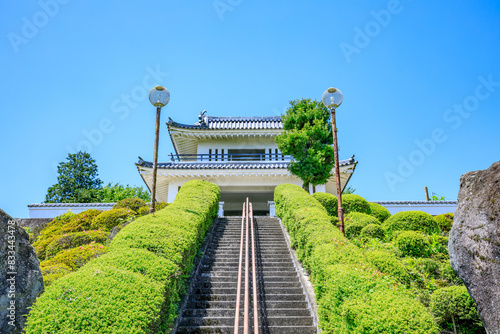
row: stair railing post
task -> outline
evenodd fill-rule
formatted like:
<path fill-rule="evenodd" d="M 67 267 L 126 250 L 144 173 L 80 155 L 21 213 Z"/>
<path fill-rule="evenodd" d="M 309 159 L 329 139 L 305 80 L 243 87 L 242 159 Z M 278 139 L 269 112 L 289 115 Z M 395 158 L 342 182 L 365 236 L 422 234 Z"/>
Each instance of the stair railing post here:
<path fill-rule="evenodd" d="M 249 334 L 249 283 L 248 266 L 249 256 L 248 252 L 249 248 L 248 242 L 249 232 L 249 228 L 248 224 L 249 220 L 248 213 L 249 205 L 248 207 L 249 200 L 247 196 L 246 203 L 246 208 L 247 212 L 245 219 L 246 224 L 245 233 L 245 281 L 244 316 L 244 334 Z"/>
<path fill-rule="evenodd" d="M 258 315 L 257 294 L 256 272 L 255 255 L 255 247 L 254 232 L 253 209 L 252 203 L 250 203 L 249 209 L 249 213 L 251 225 L 251 232 L 252 254 L 252 265 L 253 287 L 253 306 L 254 328 L 254 334 L 259 334 L 259 324 L 258 320 L 259 314 Z"/>

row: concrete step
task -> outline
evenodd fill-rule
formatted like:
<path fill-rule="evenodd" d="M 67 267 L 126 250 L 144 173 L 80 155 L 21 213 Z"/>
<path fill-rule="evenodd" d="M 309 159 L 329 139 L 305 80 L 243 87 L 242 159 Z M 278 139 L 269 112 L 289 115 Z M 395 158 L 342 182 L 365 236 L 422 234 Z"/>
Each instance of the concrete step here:
<path fill-rule="evenodd" d="M 229 326 L 234 325 L 234 315 L 229 317 L 183 317 L 179 325 L 182 326 Z M 299 316 L 287 317 L 277 317 L 267 316 L 265 319 L 267 326 L 313 326 L 312 318 L 309 316 L 303 317 Z"/>
<path fill-rule="evenodd" d="M 186 309 L 228 309 L 235 310 L 235 301 L 213 300 L 188 300 L 186 305 Z M 259 307 L 264 306 L 268 309 L 294 309 L 303 308 L 307 309 L 307 303 L 303 300 L 266 300 L 265 302 L 261 301 L 259 303 Z M 243 306 L 243 300 L 242 300 L 240 306 Z"/>
<path fill-rule="evenodd" d="M 270 294 L 303 294 L 303 291 L 301 287 L 274 287 L 258 286 L 258 290 L 259 294 L 264 293 L 266 296 Z M 196 287 L 193 292 L 195 294 L 213 294 L 219 296 L 225 294 L 235 294 L 236 296 L 237 291 L 237 287 L 219 288 L 212 287 L 208 288 L 200 287 Z M 244 285 L 242 281 L 242 285 L 240 290 L 243 296 L 244 290 Z M 252 287 L 248 290 L 252 293 Z"/>
<path fill-rule="evenodd" d="M 189 297 L 189 301 L 231 301 L 236 302 L 236 294 L 223 294 L 219 295 L 213 294 L 194 294 Z M 305 296 L 301 293 L 302 294 L 270 294 L 265 296 L 266 301 L 303 301 Z"/>
<path fill-rule="evenodd" d="M 230 309 L 185 309 L 182 315 L 184 317 L 234 317 L 235 313 L 235 309 L 234 308 Z M 259 317 L 267 316 L 278 317 L 290 317 L 297 316 L 306 317 L 311 315 L 309 310 L 305 308 L 288 308 L 282 309 L 276 308 L 266 309 L 265 313 L 261 308 L 259 311 Z M 243 307 L 240 310 L 240 316 L 243 316 L 244 312 Z"/>
<path fill-rule="evenodd" d="M 236 279 L 230 282 L 226 281 L 213 282 L 200 280 L 196 280 L 196 288 L 236 288 L 237 284 L 237 280 Z M 269 288 L 274 287 L 297 288 L 302 288 L 302 285 L 296 280 L 282 281 L 274 282 L 264 281 L 260 280 L 258 284 L 260 288 L 260 286 L 264 286 L 264 288 L 269 287 Z"/>
<path fill-rule="evenodd" d="M 317 328 L 314 326 L 280 326 L 266 327 L 265 325 L 261 325 L 258 333 L 281 334 L 313 334 L 317 333 Z M 177 333 L 182 334 L 213 334 L 217 333 L 224 334 L 229 333 L 233 334 L 235 329 L 231 326 L 182 326 L 178 328 Z M 239 333 L 243 333 L 243 328 L 244 327 L 240 326 Z M 253 329 L 251 329 L 249 333 L 253 333 Z"/>
<path fill-rule="evenodd" d="M 237 277 L 232 277 L 219 275 L 217 276 L 196 276 L 196 283 L 212 283 L 237 282 Z M 270 283 L 280 283 L 289 282 L 293 280 L 298 283 L 297 275 L 293 275 L 287 276 L 280 275 L 278 276 L 263 276 L 259 277 L 259 283 L 267 284 Z M 229 277 L 232 280 L 228 280 Z"/>

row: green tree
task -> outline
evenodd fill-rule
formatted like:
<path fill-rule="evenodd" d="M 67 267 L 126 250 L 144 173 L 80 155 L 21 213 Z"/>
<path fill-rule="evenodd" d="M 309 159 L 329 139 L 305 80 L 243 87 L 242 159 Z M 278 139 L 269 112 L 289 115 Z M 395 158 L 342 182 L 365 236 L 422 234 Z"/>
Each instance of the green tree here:
<path fill-rule="evenodd" d="M 149 192 L 141 187 L 132 187 L 127 184 L 126 186 L 116 183 L 117 184 L 108 183 L 106 186 L 99 190 L 97 196 L 99 202 L 106 203 L 118 202 L 119 201 L 128 198 L 138 198 L 143 200 L 146 202 L 150 202 L 150 196 Z"/>
<path fill-rule="evenodd" d="M 334 154 L 331 123 L 329 122 L 330 112 L 322 103 L 315 100 L 307 99 L 290 101 L 290 106 L 282 117 L 284 130 L 275 140 L 282 153 L 294 157 L 289 166 L 290 172 L 302 180 L 304 189 L 308 190 L 311 183 L 314 186 L 325 183 L 331 175 L 331 171 L 334 165 Z"/>
<path fill-rule="evenodd" d="M 97 194 L 102 185 L 102 181 L 98 177 L 98 168 L 96 163 L 89 153 L 80 151 L 75 154 L 68 154 L 67 161 L 59 163 L 58 170 L 58 183 L 48 188 L 45 203 L 89 203 L 98 201 Z"/>

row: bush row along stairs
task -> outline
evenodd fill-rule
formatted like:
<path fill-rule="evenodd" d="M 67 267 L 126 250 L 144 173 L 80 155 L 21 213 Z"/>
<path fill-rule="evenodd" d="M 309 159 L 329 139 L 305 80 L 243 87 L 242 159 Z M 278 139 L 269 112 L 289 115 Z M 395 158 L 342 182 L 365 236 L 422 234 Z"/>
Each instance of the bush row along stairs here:
<path fill-rule="evenodd" d="M 241 227 L 241 217 L 223 217 L 216 221 L 211 238 L 194 279 L 192 290 L 183 309 L 175 333 L 233 333 L 236 297 Z M 288 248 L 278 219 L 270 217 L 254 217 L 255 233 L 255 246 L 257 269 L 259 333 L 295 333 L 308 334 L 317 332 L 304 292 Z M 253 333 L 253 316 L 251 282 L 251 246 L 249 253 L 250 311 L 250 333 Z M 239 330 L 243 334 L 243 320 L 244 280 L 242 279 Z"/>

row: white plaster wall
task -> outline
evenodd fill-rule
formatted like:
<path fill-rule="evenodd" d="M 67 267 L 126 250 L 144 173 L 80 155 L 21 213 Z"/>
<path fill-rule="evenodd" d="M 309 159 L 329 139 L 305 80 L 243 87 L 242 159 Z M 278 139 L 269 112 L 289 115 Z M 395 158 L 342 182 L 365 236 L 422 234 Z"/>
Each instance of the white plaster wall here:
<path fill-rule="evenodd" d="M 445 204 L 441 205 L 437 204 L 423 205 L 400 204 L 394 205 L 387 204 L 383 206 L 393 215 L 398 212 L 405 211 L 422 211 L 428 213 L 432 215 L 437 215 L 447 213 L 453 213 L 456 209 L 457 205 L 451 204 Z"/>
<path fill-rule="evenodd" d="M 85 211 L 89 209 L 95 209 L 104 211 L 112 209 L 112 206 L 97 206 L 75 207 L 68 206 L 64 207 L 29 207 L 29 218 L 54 218 L 58 216 L 66 213 L 70 211 L 75 214 Z"/>
<path fill-rule="evenodd" d="M 224 153 L 227 154 L 227 149 L 274 149 L 273 150 L 278 148 L 273 138 L 266 137 L 268 138 L 261 137 L 251 138 L 246 137 L 246 138 L 225 139 L 215 140 L 211 140 L 203 141 L 198 143 L 197 154 L 208 154 L 210 149 L 212 149 L 212 153 L 215 153 L 213 149 L 218 149 L 218 153 L 220 154 L 222 149 L 224 149 Z M 270 153 L 267 150 L 266 153 Z"/>

